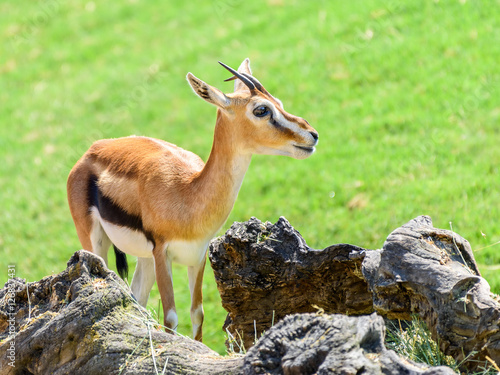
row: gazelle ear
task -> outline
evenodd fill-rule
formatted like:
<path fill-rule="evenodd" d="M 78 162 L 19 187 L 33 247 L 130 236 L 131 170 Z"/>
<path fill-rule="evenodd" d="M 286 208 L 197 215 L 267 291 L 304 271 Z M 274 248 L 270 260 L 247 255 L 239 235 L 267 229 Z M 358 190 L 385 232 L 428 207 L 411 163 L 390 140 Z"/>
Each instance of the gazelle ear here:
<path fill-rule="evenodd" d="M 252 73 L 250 67 L 250 62 L 249 58 L 246 58 L 240 65 L 238 69 L 238 72 L 247 74 L 252 75 Z"/>
<path fill-rule="evenodd" d="M 216 88 L 209 85 L 203 81 L 199 79 L 189 72 L 186 77 L 191 87 L 196 94 L 203 99 L 208 102 L 220 108 L 226 108 L 230 103 L 230 99 L 226 95 Z"/>
<path fill-rule="evenodd" d="M 245 73 L 249 75 L 253 75 L 252 74 L 250 66 L 250 62 L 249 58 L 246 58 L 240 65 L 238 69 L 239 74 L 240 73 Z M 234 85 L 234 90 L 235 92 L 239 90 L 245 89 L 248 90 L 248 87 L 240 80 L 236 79 Z"/>

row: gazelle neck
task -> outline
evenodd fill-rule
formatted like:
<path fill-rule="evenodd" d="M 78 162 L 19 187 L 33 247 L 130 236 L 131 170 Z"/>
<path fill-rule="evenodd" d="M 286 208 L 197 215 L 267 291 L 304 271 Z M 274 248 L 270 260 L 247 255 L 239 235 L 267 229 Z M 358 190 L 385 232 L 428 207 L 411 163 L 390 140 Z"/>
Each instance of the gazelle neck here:
<path fill-rule="evenodd" d="M 251 161 L 251 153 L 244 150 L 238 141 L 236 132 L 230 118 L 229 118 L 218 109 L 212 149 L 209 157 L 203 169 L 193 183 L 200 199 L 200 203 L 204 204 L 203 208 L 207 217 L 207 225 L 213 224 L 216 232 L 221 227 L 227 218 L 235 202 L 243 180 Z"/>

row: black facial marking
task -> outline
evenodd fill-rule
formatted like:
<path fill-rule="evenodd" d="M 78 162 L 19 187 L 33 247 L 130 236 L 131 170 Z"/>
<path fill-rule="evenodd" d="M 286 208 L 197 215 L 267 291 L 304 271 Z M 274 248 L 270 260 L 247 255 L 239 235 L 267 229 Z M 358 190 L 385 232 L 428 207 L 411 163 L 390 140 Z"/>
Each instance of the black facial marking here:
<path fill-rule="evenodd" d="M 89 208 L 96 207 L 101 217 L 105 220 L 113 224 L 142 232 L 148 240 L 154 244 L 154 240 L 152 234 L 144 229 L 141 217 L 127 213 L 123 208 L 116 204 L 109 198 L 102 194 L 97 184 L 98 180 L 96 176 L 91 176 L 88 185 L 88 196 Z"/>
<path fill-rule="evenodd" d="M 286 134 L 291 135 L 293 134 L 293 131 L 292 131 L 288 128 L 282 125 L 277 121 L 274 119 L 272 115 L 271 115 L 270 119 L 270 123 L 278 130 Z"/>
<path fill-rule="evenodd" d="M 283 126 L 277 122 L 274 118 L 270 117 L 272 118 L 270 120 L 272 125 L 278 128 L 282 128 Z"/>

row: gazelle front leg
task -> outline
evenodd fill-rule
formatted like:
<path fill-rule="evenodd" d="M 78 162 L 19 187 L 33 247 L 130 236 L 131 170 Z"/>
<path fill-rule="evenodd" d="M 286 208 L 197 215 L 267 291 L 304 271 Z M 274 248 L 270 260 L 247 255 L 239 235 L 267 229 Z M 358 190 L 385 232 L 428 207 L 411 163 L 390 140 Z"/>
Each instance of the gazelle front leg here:
<path fill-rule="evenodd" d="M 164 315 L 164 325 L 168 330 L 172 332 L 176 331 L 178 324 L 178 319 L 175 306 L 173 285 L 172 276 L 172 264 L 170 259 L 166 255 L 166 249 L 164 245 L 159 246 L 157 245 L 153 250 L 153 254 L 157 284 L 161 298 Z"/>
<path fill-rule="evenodd" d="M 206 254 L 201 263 L 196 266 L 188 266 L 188 275 L 191 298 L 191 310 L 190 310 L 193 333 L 193 338 L 198 341 L 202 342 L 202 326 L 204 318 L 202 291 L 202 284 L 206 259 Z"/>

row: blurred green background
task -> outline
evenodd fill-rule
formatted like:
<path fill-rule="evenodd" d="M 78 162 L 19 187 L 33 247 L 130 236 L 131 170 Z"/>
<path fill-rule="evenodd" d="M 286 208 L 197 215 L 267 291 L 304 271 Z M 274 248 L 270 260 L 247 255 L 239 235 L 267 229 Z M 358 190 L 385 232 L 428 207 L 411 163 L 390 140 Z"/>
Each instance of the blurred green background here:
<path fill-rule="evenodd" d="M 216 109 L 194 96 L 184 77 L 188 71 L 225 92 L 232 91 L 233 84 L 222 82 L 229 74 L 217 63 L 218 59 L 236 68 L 244 58 L 250 57 L 254 74 L 272 94 L 280 98 L 289 112 L 307 119 L 321 134 L 316 154 L 305 161 L 267 155 L 254 157 L 234 209 L 221 234 L 235 221 L 244 221 L 253 216 L 273 222 L 284 215 L 314 248 L 345 242 L 372 249 L 381 247 L 389 232 L 422 213 L 432 216 L 436 227 L 452 229 L 470 241 L 483 274 L 495 293 L 500 293 L 500 239 L 500 195 L 498 171 L 500 158 L 500 68 L 500 0 L 382 1 L 258 1 L 224 0 L 209 2 L 156 2 L 141 0 L 106 1 L 20 0 L 0 4 L 0 282 L 7 281 L 7 265 L 16 264 L 16 275 L 31 281 L 62 271 L 72 253 L 80 248 L 66 201 L 66 178 L 72 166 L 96 139 L 134 134 L 162 138 L 207 158 L 211 146 Z M 207 267 L 204 285 L 206 319 L 204 329 L 205 344 L 224 353 L 222 325 L 225 317 L 211 269 Z M 181 333 L 190 335 L 189 300 L 186 268 L 175 267 L 175 286 Z M 155 285 L 149 305 L 156 310 L 159 296 Z"/>

